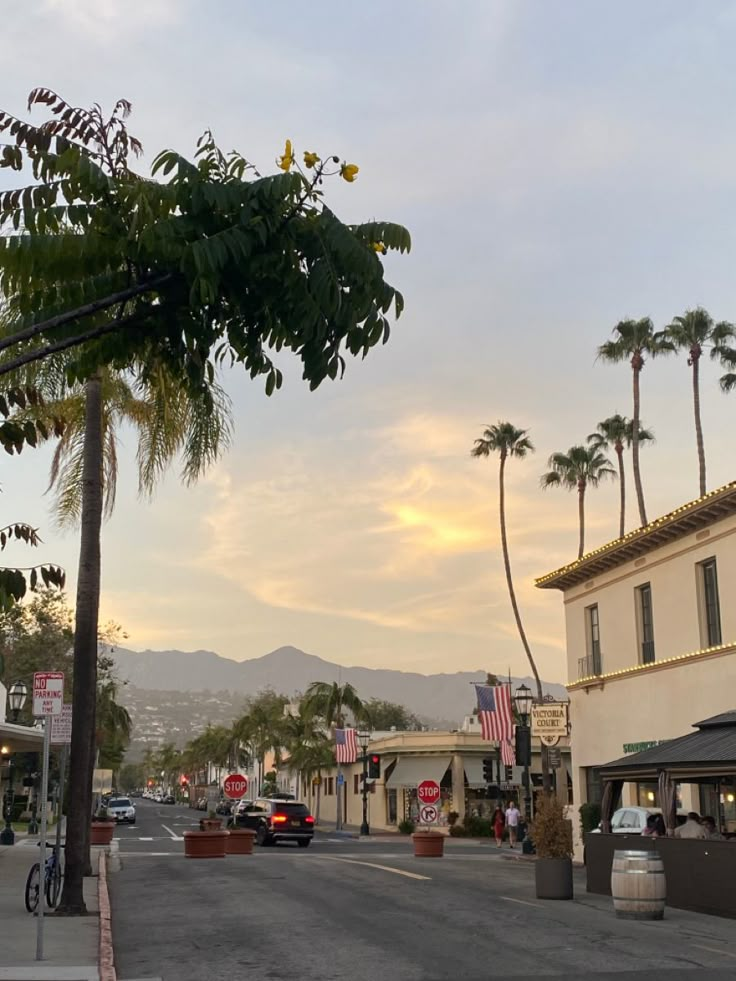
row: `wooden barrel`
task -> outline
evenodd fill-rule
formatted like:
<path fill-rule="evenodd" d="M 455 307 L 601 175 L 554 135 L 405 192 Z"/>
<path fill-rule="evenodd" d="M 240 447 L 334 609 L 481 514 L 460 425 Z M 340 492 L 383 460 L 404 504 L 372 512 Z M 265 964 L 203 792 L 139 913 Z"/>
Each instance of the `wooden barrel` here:
<path fill-rule="evenodd" d="M 630 850 L 616 850 L 614 854 L 611 877 L 611 890 L 616 916 L 625 919 L 648 920 L 658 920 L 663 919 L 666 895 L 666 887 L 663 860 L 656 851 Z"/>

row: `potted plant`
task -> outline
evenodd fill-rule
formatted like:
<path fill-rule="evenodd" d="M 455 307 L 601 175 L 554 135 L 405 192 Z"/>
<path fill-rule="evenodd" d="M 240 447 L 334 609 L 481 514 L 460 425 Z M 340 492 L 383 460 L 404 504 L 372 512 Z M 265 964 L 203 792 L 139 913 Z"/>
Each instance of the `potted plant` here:
<path fill-rule="evenodd" d="M 254 830 L 247 828 L 241 828 L 233 825 L 229 829 L 226 845 L 226 850 L 227 854 L 241 854 L 248 855 L 253 853 L 253 845 L 256 834 Z"/>
<path fill-rule="evenodd" d="M 552 794 L 541 794 L 538 798 L 531 834 L 536 848 L 535 877 L 537 898 L 568 900 L 573 898 L 572 857 L 573 852 L 571 823 L 565 816 L 564 806 L 559 798 Z"/>
<path fill-rule="evenodd" d="M 206 818 L 202 818 L 199 823 L 201 831 L 213 831 L 220 830 L 222 826 L 222 819 L 216 814 L 215 810 L 210 809 Z"/>
<path fill-rule="evenodd" d="M 199 830 L 194 830 L 183 832 L 185 857 L 190 858 L 224 858 L 228 851 L 230 832 L 222 828 L 222 821 L 213 810 L 210 810 L 206 818 L 199 819 Z"/>
<path fill-rule="evenodd" d="M 90 845 L 109 845 L 112 840 L 116 822 L 109 814 L 106 808 L 102 807 L 96 811 L 92 818 L 90 833 Z"/>
<path fill-rule="evenodd" d="M 414 831 L 411 836 L 413 844 L 415 857 L 443 857 L 445 835 L 441 832 L 431 829 L 428 824 L 425 829 Z"/>

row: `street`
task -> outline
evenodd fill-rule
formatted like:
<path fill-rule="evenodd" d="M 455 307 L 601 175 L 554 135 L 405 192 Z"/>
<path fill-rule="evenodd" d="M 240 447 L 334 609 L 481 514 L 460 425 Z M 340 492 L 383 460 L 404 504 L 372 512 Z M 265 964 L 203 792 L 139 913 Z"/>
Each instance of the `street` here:
<path fill-rule="evenodd" d="M 736 924 L 732 921 L 668 909 L 663 923 L 617 921 L 608 898 L 586 895 L 582 872 L 576 872 L 576 901 L 549 904 L 534 898 L 533 863 L 499 854 L 493 845 L 448 840 L 444 859 L 414 859 L 407 839 L 365 841 L 318 833 L 309 850 L 290 845 L 256 850 L 253 856 L 230 856 L 223 860 L 184 860 L 181 836 L 201 815 L 187 808 L 137 801 L 138 825 L 117 829 L 122 868 L 110 876 L 116 966 L 120 981 L 155 978 L 176 981 L 253 978 L 310 981 L 475 981 L 492 977 L 533 978 L 547 976 L 684 980 L 736 978 Z"/>

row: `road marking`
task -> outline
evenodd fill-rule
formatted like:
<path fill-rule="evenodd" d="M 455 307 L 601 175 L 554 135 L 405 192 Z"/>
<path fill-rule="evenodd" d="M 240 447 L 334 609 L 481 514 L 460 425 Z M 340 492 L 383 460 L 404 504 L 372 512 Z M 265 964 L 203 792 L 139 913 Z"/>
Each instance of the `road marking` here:
<path fill-rule="evenodd" d="M 512 897 L 502 896 L 498 898 L 508 901 L 513 902 L 520 904 L 537 908 L 545 908 L 542 904 L 538 904 L 519 899 Z"/>
<path fill-rule="evenodd" d="M 118 854 L 126 858 L 133 857 L 184 857 L 182 852 L 155 852 L 133 851 L 122 851 Z"/>
<path fill-rule="evenodd" d="M 393 867 L 375 863 L 344 858 L 338 858 L 330 856 L 324 856 L 325 860 L 364 866 L 419 880 L 431 881 L 431 877 L 426 876 Z"/>
<path fill-rule="evenodd" d="M 182 841 L 183 837 L 179 836 L 170 828 L 162 823 L 163 829 L 168 832 L 172 840 L 177 841 Z"/>
<path fill-rule="evenodd" d="M 154 838 L 152 837 L 141 837 L 136 840 L 149 842 L 154 840 Z"/>
<path fill-rule="evenodd" d="M 736 958 L 736 953 L 731 952 L 724 949 L 714 948 L 698 944 L 691 945 L 696 948 L 719 954 L 729 957 Z"/>

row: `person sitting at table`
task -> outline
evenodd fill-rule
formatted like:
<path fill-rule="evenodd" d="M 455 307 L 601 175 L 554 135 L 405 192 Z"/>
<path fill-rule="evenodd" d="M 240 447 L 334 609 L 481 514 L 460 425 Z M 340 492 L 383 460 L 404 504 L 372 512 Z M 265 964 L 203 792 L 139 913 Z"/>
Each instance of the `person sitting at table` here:
<path fill-rule="evenodd" d="M 704 839 L 708 837 L 705 828 L 702 826 L 700 816 L 695 812 L 689 812 L 685 823 L 675 829 L 674 836 L 681 839 Z"/>
<path fill-rule="evenodd" d="M 702 819 L 702 825 L 706 832 L 706 837 L 710 840 L 725 840 L 724 836 L 720 832 L 717 827 L 715 820 L 712 816 L 704 816 Z"/>

